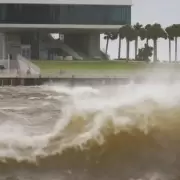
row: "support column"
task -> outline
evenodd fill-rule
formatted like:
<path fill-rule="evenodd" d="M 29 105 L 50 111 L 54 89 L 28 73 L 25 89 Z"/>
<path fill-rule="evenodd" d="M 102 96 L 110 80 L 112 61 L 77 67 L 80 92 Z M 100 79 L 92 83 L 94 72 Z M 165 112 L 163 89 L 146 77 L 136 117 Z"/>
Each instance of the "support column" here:
<path fill-rule="evenodd" d="M 101 57 L 100 48 L 100 34 L 98 33 L 93 33 L 95 34 L 90 34 L 88 37 L 88 48 L 87 46 L 88 50 L 88 53 L 90 57 Z"/>
<path fill-rule="evenodd" d="M 6 37 L 5 33 L 0 33 L 0 58 L 1 60 L 6 59 Z"/>
<path fill-rule="evenodd" d="M 98 33 L 76 33 L 72 34 L 66 34 L 65 36 L 64 43 L 68 45 L 78 53 L 83 53 L 85 55 L 90 58 L 99 57 L 101 56 L 100 49 L 100 34 Z"/>
<path fill-rule="evenodd" d="M 35 32 L 33 35 L 33 37 L 31 43 L 31 59 L 35 60 L 39 60 L 39 32 Z"/>

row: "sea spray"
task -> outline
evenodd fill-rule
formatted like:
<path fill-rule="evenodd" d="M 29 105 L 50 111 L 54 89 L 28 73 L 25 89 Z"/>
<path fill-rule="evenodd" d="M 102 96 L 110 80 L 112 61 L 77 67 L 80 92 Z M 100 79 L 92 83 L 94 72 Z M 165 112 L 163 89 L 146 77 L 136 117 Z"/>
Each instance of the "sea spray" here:
<path fill-rule="evenodd" d="M 23 168 L 27 171 L 33 167 L 40 171 L 45 170 L 63 175 L 63 170 L 70 170 L 75 175 L 80 174 L 87 179 L 95 179 L 95 176 L 100 177 L 107 177 L 116 179 L 123 178 L 127 179 L 148 178 L 153 177 L 162 179 L 177 176 L 180 168 L 180 157 L 179 153 L 180 149 L 180 83 L 164 83 L 154 84 L 150 81 L 143 84 L 137 84 L 119 85 L 100 87 L 72 87 L 57 85 L 45 86 L 26 89 L 19 86 L 19 93 L 13 88 L 8 87 L 7 91 L 11 92 L 14 98 L 10 99 L 6 99 L 7 93 L 0 91 L 6 102 L 0 101 L 0 113 L 5 111 L 8 117 L 0 116 L 0 162 L 1 169 L 11 171 L 15 169 Z M 9 108 L 3 109 L 4 103 Z M 21 107 L 25 106 L 26 108 L 17 108 L 17 106 Z"/>

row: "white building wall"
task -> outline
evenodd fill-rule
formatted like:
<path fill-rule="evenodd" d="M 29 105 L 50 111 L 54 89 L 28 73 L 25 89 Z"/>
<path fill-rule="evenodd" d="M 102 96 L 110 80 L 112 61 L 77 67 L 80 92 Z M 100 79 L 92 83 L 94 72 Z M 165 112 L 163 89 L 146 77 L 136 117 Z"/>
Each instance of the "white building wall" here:
<path fill-rule="evenodd" d="M 90 0 L 92 1 L 88 0 L 0 0 L 0 4 L 5 3 L 5 4 L 10 3 L 14 3 L 31 4 L 85 4 L 89 5 L 87 4 L 96 5 L 132 5 L 132 0 L 105 0 L 107 1 L 103 0 Z"/>

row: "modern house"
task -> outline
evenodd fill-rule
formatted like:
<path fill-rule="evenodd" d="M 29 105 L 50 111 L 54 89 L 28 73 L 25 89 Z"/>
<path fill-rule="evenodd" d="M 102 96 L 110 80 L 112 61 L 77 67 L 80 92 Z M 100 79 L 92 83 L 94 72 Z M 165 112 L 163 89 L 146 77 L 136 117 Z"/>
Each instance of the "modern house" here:
<path fill-rule="evenodd" d="M 16 59 L 19 54 L 29 59 L 53 59 L 55 55 L 62 56 L 71 56 L 76 59 L 100 57 L 102 53 L 100 49 L 100 34 L 109 31 L 117 31 L 120 26 L 122 25 L 131 23 L 131 10 L 132 0 L 55 0 L 0 0 L 0 59 L 5 59 L 9 56 L 12 59 Z M 51 35 L 53 33 L 57 33 L 63 35 L 64 38 L 55 40 Z"/>

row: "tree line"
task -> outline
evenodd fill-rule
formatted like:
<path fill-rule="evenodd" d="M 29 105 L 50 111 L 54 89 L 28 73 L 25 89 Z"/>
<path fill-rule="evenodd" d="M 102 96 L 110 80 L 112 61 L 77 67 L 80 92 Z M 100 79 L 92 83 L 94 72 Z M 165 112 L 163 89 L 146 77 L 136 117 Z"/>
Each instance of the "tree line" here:
<path fill-rule="evenodd" d="M 174 41 L 175 45 L 175 62 L 177 62 L 177 41 L 179 36 L 180 38 L 180 24 L 174 24 L 165 28 L 164 28 L 159 24 L 158 23 L 152 24 L 148 24 L 145 26 L 139 23 L 134 24 L 133 26 L 129 25 L 125 25 L 119 28 L 120 29 L 116 32 L 108 32 L 104 33 L 104 39 L 106 39 L 106 55 L 108 52 L 108 48 L 109 42 L 110 40 L 114 40 L 119 38 L 118 55 L 118 59 L 121 59 L 121 48 L 122 40 L 126 38 L 126 58 L 127 62 L 129 60 L 130 50 L 130 43 L 134 41 L 135 52 L 134 57 L 136 60 L 138 56 L 139 58 L 139 53 L 142 52 L 142 49 L 138 49 L 139 38 L 141 41 L 146 40 L 145 47 L 144 49 L 149 48 L 153 51 L 152 56 L 153 54 L 153 61 L 156 62 L 158 61 L 157 53 L 158 45 L 158 39 L 163 38 L 163 39 L 167 39 L 169 43 L 169 60 L 170 64 L 172 62 L 172 58 L 171 53 L 172 52 L 171 47 L 172 41 Z M 152 49 L 149 45 L 149 40 L 153 40 L 153 47 Z M 150 54 L 147 56 L 151 56 Z"/>

